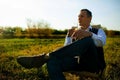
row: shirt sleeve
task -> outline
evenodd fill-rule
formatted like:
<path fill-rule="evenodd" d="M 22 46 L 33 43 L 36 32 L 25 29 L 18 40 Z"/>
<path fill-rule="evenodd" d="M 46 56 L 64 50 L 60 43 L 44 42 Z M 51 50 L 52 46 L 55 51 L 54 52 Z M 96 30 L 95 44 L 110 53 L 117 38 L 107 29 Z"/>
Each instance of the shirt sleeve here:
<path fill-rule="evenodd" d="M 68 45 L 72 43 L 72 38 L 67 36 L 65 38 L 64 46 Z"/>
<path fill-rule="evenodd" d="M 93 39 L 95 44 L 97 47 L 101 47 L 105 45 L 106 41 L 106 36 L 105 32 L 101 29 L 99 29 L 97 34 L 92 33 L 92 39 Z"/>

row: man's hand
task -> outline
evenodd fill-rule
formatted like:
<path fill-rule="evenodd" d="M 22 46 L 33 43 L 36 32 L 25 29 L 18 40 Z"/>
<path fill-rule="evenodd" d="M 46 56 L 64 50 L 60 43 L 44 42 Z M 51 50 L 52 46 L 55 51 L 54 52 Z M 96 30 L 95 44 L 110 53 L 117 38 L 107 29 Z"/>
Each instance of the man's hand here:
<path fill-rule="evenodd" d="M 86 37 L 92 36 L 92 33 L 81 29 L 76 31 L 72 34 L 72 37 L 77 40 L 82 39 Z"/>
<path fill-rule="evenodd" d="M 67 35 L 69 37 L 71 37 L 76 30 L 75 28 L 71 28 L 73 29 L 69 29 Z"/>

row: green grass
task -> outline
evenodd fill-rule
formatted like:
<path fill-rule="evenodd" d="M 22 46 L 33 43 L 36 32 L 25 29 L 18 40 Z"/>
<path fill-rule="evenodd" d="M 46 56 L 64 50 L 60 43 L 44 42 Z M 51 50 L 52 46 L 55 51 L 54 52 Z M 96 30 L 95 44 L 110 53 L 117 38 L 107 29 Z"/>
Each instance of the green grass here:
<path fill-rule="evenodd" d="M 44 52 L 47 53 L 53 51 L 53 50 L 58 48 L 62 46 L 63 46 L 64 40 L 62 39 L 1 39 L 0 42 L 0 79 L 5 79 L 9 80 L 7 79 L 14 80 L 25 79 L 34 80 L 32 79 L 37 80 L 42 78 L 40 76 L 44 77 L 46 75 L 42 72 L 45 72 L 45 70 L 43 71 L 39 71 L 36 69 L 31 69 L 29 70 L 22 67 L 17 63 L 16 59 L 18 56 L 22 56 L 27 55 L 25 56 L 31 55 L 35 55 L 40 54 Z"/>
<path fill-rule="evenodd" d="M 48 53 L 58 48 L 63 46 L 64 42 L 64 39 L 1 39 L 0 42 L 0 79 L 7 80 L 40 80 L 47 80 L 48 77 L 46 69 L 46 66 L 43 66 L 42 70 L 38 69 L 26 69 L 22 67 L 16 62 L 16 58 L 19 56 L 22 56 L 35 55 L 43 53 L 43 52 Z M 105 73 L 105 76 L 107 80 L 119 80 L 120 78 L 120 60 L 120 38 L 107 38 L 107 42 L 105 46 L 104 45 L 105 58 L 107 65 Z"/>

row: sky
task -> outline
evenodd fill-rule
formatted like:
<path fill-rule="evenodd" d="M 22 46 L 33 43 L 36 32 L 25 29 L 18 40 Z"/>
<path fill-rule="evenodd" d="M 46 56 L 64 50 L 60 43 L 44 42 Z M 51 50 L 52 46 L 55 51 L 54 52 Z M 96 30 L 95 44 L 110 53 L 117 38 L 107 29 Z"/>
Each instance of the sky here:
<path fill-rule="evenodd" d="M 48 25 L 49 23 L 51 28 L 64 30 L 65 29 L 69 29 L 73 26 L 76 26 L 78 23 L 78 15 L 81 9 L 86 8 L 90 10 L 92 12 L 93 16 L 91 24 L 101 24 L 101 26 L 105 27 L 109 30 L 120 30 L 120 0 L 0 0 L 0 26 L 13 26 L 11 27 L 19 26 L 23 28 L 27 28 L 27 19 L 31 19 L 31 20 L 36 22 L 42 20 L 48 23 Z"/>

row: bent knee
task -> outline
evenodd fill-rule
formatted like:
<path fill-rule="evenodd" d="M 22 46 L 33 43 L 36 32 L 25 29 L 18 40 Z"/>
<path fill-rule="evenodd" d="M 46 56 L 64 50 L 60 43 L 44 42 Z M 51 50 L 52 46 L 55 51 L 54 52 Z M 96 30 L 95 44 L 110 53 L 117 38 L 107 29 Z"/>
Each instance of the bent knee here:
<path fill-rule="evenodd" d="M 90 42 L 93 43 L 94 42 L 92 38 L 90 37 L 86 37 L 84 38 L 78 41 Z"/>
<path fill-rule="evenodd" d="M 95 44 L 92 38 L 91 37 L 87 37 L 85 38 L 84 38 L 80 40 L 78 40 L 79 42 L 85 45 L 94 45 L 95 47 Z"/>

